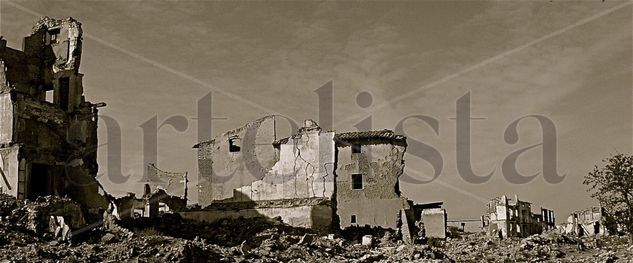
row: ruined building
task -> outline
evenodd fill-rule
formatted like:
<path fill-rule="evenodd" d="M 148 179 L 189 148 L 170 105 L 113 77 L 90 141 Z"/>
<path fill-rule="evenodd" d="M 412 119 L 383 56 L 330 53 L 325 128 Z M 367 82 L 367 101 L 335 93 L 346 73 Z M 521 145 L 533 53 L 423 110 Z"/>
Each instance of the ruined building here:
<path fill-rule="evenodd" d="M 148 178 L 152 178 L 144 185 L 144 195 L 137 198 L 135 193 L 131 192 L 126 196 L 118 198 L 114 201 L 118 210 L 117 213 L 120 219 L 125 219 L 139 217 L 148 217 L 153 218 L 165 213 L 171 213 L 185 210 L 187 205 L 187 172 L 174 172 L 164 171 L 160 169 L 153 163 L 148 163 L 147 168 Z"/>
<path fill-rule="evenodd" d="M 0 38 L 0 173 L 0 191 L 21 199 L 49 195 L 67 196 L 91 208 L 97 209 L 107 207 L 107 201 L 98 192 L 98 183 L 94 177 L 98 171 L 97 158 L 97 108 L 106 105 L 102 103 L 94 104 L 84 99 L 82 81 L 83 75 L 79 71 L 82 47 L 82 33 L 81 24 L 73 19 L 57 20 L 45 17 L 34 26 L 32 34 L 24 38 L 22 51 L 5 46 L 7 41 Z"/>
<path fill-rule="evenodd" d="M 605 211 L 603 207 L 596 206 L 593 207 L 573 212 L 568 217 L 565 223 L 561 224 L 561 232 L 567 234 L 571 234 L 579 236 L 584 236 L 607 235 L 618 232 L 616 224 Z"/>
<path fill-rule="evenodd" d="M 555 228 L 555 221 L 554 212 L 545 208 L 541 208 L 540 213 L 532 213 L 531 207 L 531 203 L 519 200 L 516 194 L 513 200 L 504 195 L 493 199 L 487 205 L 486 213 L 482 218 L 482 224 L 489 235 L 497 235 L 501 233 L 502 237 L 526 237 L 535 234 L 539 234 L 545 231 L 551 230 Z"/>
<path fill-rule="evenodd" d="M 413 214 L 413 203 L 400 195 L 398 180 L 404 169 L 403 157 L 407 145 L 405 137 L 388 130 L 351 132 L 340 133 L 322 130 L 314 121 L 307 120 L 295 135 L 287 138 L 277 138 L 275 116 L 269 116 L 257 120 L 237 129 L 225 133 L 215 139 L 197 144 L 199 164 L 199 203 L 204 209 L 182 213 L 183 216 L 203 221 L 213 221 L 223 218 L 252 217 L 256 216 L 279 217 L 289 225 L 327 231 L 355 226 L 369 226 L 395 230 L 404 225 L 408 231 L 416 217 L 406 215 Z"/>

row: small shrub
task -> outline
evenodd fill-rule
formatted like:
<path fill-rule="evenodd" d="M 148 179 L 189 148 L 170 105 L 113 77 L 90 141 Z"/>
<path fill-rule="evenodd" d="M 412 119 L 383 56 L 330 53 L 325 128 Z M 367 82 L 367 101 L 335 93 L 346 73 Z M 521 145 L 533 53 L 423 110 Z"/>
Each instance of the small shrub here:
<path fill-rule="evenodd" d="M 155 236 L 162 235 L 162 233 L 153 227 L 147 227 L 149 228 L 136 229 L 138 230 L 134 231 L 137 235 L 142 236 Z"/>

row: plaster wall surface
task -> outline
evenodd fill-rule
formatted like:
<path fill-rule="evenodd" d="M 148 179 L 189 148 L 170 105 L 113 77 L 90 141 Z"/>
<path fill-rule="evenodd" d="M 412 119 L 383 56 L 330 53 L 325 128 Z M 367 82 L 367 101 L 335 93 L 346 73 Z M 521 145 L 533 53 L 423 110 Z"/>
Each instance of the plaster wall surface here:
<path fill-rule="evenodd" d="M 19 146 L 12 146 L 10 147 L 0 148 L 0 169 L 2 169 L 0 184 L 1 192 L 7 194 L 17 197 L 18 195 L 18 187 L 19 159 L 18 161 Z"/>
<path fill-rule="evenodd" d="M 589 236 L 600 235 L 609 235 L 610 233 L 607 218 L 602 207 L 596 206 L 598 207 L 593 207 L 574 212 L 569 215 L 566 222 L 561 227 L 563 233 L 569 234 Z M 616 232 L 613 228 L 612 232 Z"/>
<path fill-rule="evenodd" d="M 14 106 L 11 100 L 11 93 L 0 94 L 0 144 L 6 144 L 12 142 L 14 123 L 14 112 L 13 108 Z"/>
<path fill-rule="evenodd" d="M 257 120 L 235 130 L 229 131 L 214 139 L 197 145 L 198 151 L 199 177 L 199 204 L 205 207 L 213 201 L 233 198 L 234 189 L 249 185 L 253 182 L 261 179 L 278 160 L 277 150 L 273 148 L 272 143 L 276 140 L 275 123 L 274 116 L 268 116 Z M 231 150 L 231 145 L 239 147 L 239 151 Z"/>
<path fill-rule="evenodd" d="M 390 229 L 397 229 L 400 221 L 400 209 L 409 209 L 406 200 L 400 196 L 398 185 L 398 179 L 404 168 L 403 158 L 405 147 L 393 144 L 362 144 L 360 153 L 352 153 L 352 147 L 337 147 L 336 192 L 336 212 L 342 229 L 355 225 L 377 226 Z M 352 184 L 352 174 L 362 174 L 362 189 L 353 189 Z M 356 224 L 352 223 L 352 216 L 356 217 Z"/>
<path fill-rule="evenodd" d="M 262 180 L 254 181 L 249 185 L 236 189 L 236 191 L 254 201 L 321 197 L 326 198 L 331 198 L 334 192 L 334 176 L 333 172 L 334 162 L 334 149 L 333 132 L 323 132 L 319 129 L 306 131 L 290 138 L 286 143 L 280 145 L 280 160 L 265 175 Z"/>
<path fill-rule="evenodd" d="M 446 232 L 447 224 L 446 219 L 447 215 L 445 210 L 440 208 L 435 208 L 431 209 L 427 209 L 423 210 L 422 215 L 422 220 L 424 224 L 425 231 L 426 237 L 437 238 L 446 238 Z"/>
<path fill-rule="evenodd" d="M 254 208 L 234 210 L 225 210 L 207 209 L 199 211 L 190 211 L 178 212 L 184 218 L 201 222 L 212 223 L 224 218 L 232 219 L 245 218 L 264 217 L 271 218 L 280 217 L 283 222 L 295 227 L 307 228 L 322 231 L 329 231 L 331 228 L 331 222 L 332 210 L 330 206 L 326 205 L 310 205 L 306 206 L 286 207 L 258 208 Z"/>

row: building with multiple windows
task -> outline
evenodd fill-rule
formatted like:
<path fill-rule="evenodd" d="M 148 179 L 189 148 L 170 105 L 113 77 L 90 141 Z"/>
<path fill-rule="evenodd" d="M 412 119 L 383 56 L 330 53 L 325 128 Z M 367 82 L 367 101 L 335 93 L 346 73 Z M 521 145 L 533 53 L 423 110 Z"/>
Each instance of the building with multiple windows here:
<path fill-rule="evenodd" d="M 482 218 L 482 224 L 487 233 L 496 236 L 500 234 L 503 238 L 510 237 L 526 237 L 535 234 L 539 234 L 545 231 L 555 229 L 555 219 L 553 210 L 541 208 L 539 213 L 533 213 L 531 203 L 520 200 L 516 194 L 513 200 L 504 195 L 493 199 L 488 203 L 485 215 Z"/>

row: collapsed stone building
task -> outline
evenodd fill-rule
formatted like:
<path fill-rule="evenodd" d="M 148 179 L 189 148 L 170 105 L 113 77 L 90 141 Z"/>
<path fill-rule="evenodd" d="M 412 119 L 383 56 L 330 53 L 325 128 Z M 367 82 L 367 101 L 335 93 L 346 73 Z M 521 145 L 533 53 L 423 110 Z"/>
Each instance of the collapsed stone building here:
<path fill-rule="evenodd" d="M 279 217 L 287 224 L 326 232 L 357 226 L 369 226 L 402 231 L 405 238 L 409 238 L 416 220 L 421 220 L 423 207 L 415 204 L 401 195 L 399 187 L 399 178 L 404 168 L 403 157 L 407 146 L 405 137 L 388 130 L 349 132 L 340 133 L 322 130 L 314 121 L 306 120 L 297 133 L 287 138 L 277 138 L 275 116 L 267 116 L 225 133 L 214 139 L 197 144 L 193 147 L 198 149 L 199 181 L 199 203 L 204 209 L 180 213 L 185 217 L 210 222 L 225 218 L 252 217 Z"/>
<path fill-rule="evenodd" d="M 520 200 L 516 194 L 513 199 L 509 199 L 505 194 L 503 196 L 492 199 L 487 205 L 486 212 L 482 218 L 482 225 L 488 234 L 497 236 L 500 233 L 503 238 L 512 237 L 526 237 L 535 234 L 539 234 L 545 231 L 555 229 L 555 216 L 552 210 L 541 208 L 539 213 L 532 213 L 531 203 Z"/>
<path fill-rule="evenodd" d="M 595 236 L 608 235 L 612 233 L 617 233 L 617 225 L 610 216 L 606 213 L 604 207 L 599 206 L 592 207 L 573 212 L 568 216 L 567 221 L 561 224 L 560 227 L 561 232 L 567 234 L 572 234 L 578 236 Z"/>
<path fill-rule="evenodd" d="M 82 49 L 82 24 L 71 18 L 60 20 L 44 17 L 35 25 L 31 34 L 24 38 L 22 51 L 8 47 L 6 40 L 0 38 L 0 177 L 0 191 L 21 199 L 31 199 L 47 195 L 67 196 L 94 211 L 107 207 L 108 203 L 107 199 L 99 193 L 99 184 L 95 178 L 98 169 L 97 158 L 97 136 L 98 108 L 106 105 L 103 103 L 91 103 L 84 98 L 82 84 L 83 74 L 79 72 Z"/>

